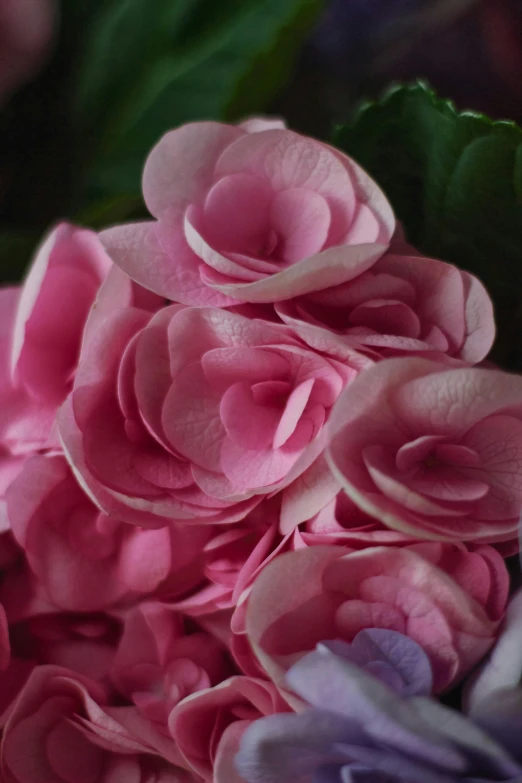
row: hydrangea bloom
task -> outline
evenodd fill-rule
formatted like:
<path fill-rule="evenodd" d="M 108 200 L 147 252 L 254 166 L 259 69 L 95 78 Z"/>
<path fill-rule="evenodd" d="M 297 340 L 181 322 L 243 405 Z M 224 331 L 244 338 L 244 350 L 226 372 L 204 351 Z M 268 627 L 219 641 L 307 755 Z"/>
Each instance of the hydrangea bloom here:
<path fill-rule="evenodd" d="M 236 127 L 213 122 L 187 124 L 165 135 L 150 154 L 144 170 L 143 191 L 146 204 L 156 220 L 112 228 L 101 235 L 113 259 L 131 278 L 162 296 L 191 305 L 230 305 L 238 302 L 274 302 L 350 280 L 368 268 L 384 252 L 393 235 L 395 220 L 390 205 L 376 184 L 353 160 L 324 144 L 285 129 L 282 123 L 255 120 Z"/>
<path fill-rule="evenodd" d="M 382 520 L 387 526 L 420 538 L 493 543 L 516 540 L 522 507 L 522 378 L 494 369 L 455 367 L 418 358 L 402 358 L 379 362 L 358 377 L 343 394 L 330 421 L 330 439 L 329 458 L 333 471 L 347 493 L 365 512 Z"/>
<path fill-rule="evenodd" d="M 428 543 L 393 547 L 369 547 L 357 552 L 340 546 L 313 546 L 276 557 L 257 577 L 246 605 L 246 633 L 257 659 L 269 676 L 278 684 L 296 658 L 310 651 L 324 638 L 351 641 L 361 629 L 379 627 L 394 630 L 409 636 L 424 648 L 432 663 L 436 693 L 447 689 L 464 677 L 492 646 L 504 613 L 508 591 L 508 572 L 501 557 L 492 547 L 484 546 L 474 553 L 449 544 Z"/>

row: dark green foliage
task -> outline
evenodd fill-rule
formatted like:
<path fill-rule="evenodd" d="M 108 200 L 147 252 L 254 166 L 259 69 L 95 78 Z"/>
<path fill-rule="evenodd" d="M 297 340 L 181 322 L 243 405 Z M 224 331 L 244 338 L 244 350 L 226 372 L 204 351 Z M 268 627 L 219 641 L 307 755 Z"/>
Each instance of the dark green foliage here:
<path fill-rule="evenodd" d="M 410 86 L 392 88 L 379 102 L 363 105 L 351 124 L 337 129 L 334 143 L 357 160 L 383 187 L 404 227 L 409 240 L 425 253 L 450 261 L 475 273 L 487 286 L 495 302 L 499 334 L 496 358 L 508 366 L 521 369 L 522 353 L 519 336 L 522 326 L 522 129 L 510 122 L 494 122 L 484 116 L 469 112 L 458 113 L 450 102 L 439 99 L 421 83 Z"/>

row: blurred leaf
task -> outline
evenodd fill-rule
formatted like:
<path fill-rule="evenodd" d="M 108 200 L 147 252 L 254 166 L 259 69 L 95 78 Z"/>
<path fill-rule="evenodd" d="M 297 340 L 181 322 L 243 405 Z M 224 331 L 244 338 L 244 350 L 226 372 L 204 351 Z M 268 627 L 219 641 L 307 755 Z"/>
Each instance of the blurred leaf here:
<path fill-rule="evenodd" d="M 439 99 L 421 83 L 411 86 L 393 88 L 379 102 L 364 105 L 351 124 L 337 129 L 334 143 L 357 160 L 383 187 L 405 229 L 409 240 L 425 253 L 450 261 L 477 274 L 487 286 L 495 303 L 499 334 L 496 358 L 511 367 L 522 368 L 522 353 L 518 339 L 522 325 L 522 129 L 509 122 L 495 122 L 484 116 L 470 112 L 458 113 L 450 102 Z"/>
<path fill-rule="evenodd" d="M 128 221 L 132 219 L 139 219 L 147 217 L 147 211 L 141 196 L 129 195 L 123 195 L 96 201 L 90 204 L 74 216 L 74 221 L 80 224 L 96 230 L 102 229 L 108 225 Z"/>
<path fill-rule="evenodd" d="M 265 20 L 268 25 L 272 16 L 274 28 L 277 32 L 277 37 L 272 40 L 270 46 L 260 51 L 238 83 L 226 110 L 226 118 L 233 121 L 254 114 L 267 105 L 289 78 L 293 70 L 302 43 L 317 17 L 323 3 L 318 0 L 301 0 L 301 3 L 287 3 L 287 21 L 281 24 L 281 7 L 274 3 L 265 11 Z M 252 25 L 246 29 L 242 44 L 247 53 L 250 46 L 255 47 L 259 36 L 259 30 Z"/>
<path fill-rule="evenodd" d="M 298 49 L 322 4 L 322 0 L 185 0 L 155 0 L 152 12 L 150 0 L 106 0 L 92 23 L 80 58 L 76 96 L 77 127 L 85 129 L 85 145 L 89 152 L 87 179 L 93 197 L 138 193 L 142 167 L 148 151 L 166 130 L 188 121 L 207 118 L 232 120 L 242 113 L 261 112 L 290 74 Z"/>
<path fill-rule="evenodd" d="M 20 281 L 36 247 L 39 237 L 31 232 L 18 232 L 14 231 L 0 230 L 0 280 L 1 284 L 8 284 Z"/>

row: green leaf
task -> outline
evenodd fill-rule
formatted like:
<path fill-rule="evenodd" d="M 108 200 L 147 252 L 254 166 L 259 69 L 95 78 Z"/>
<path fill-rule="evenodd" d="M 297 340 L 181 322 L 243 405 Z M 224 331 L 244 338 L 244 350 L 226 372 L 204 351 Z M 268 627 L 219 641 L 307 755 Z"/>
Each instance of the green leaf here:
<path fill-rule="evenodd" d="M 522 325 L 522 130 L 513 123 L 503 121 L 495 122 L 482 115 L 470 112 L 458 113 L 452 103 L 440 99 L 422 83 L 410 86 L 392 88 L 379 102 L 364 105 L 351 123 L 336 130 L 334 143 L 358 161 L 383 187 L 410 241 L 425 253 L 454 263 L 475 273 L 487 286 L 495 303 L 499 334 L 496 358 L 508 366 L 522 367 L 522 353 L 517 339 Z"/>
<path fill-rule="evenodd" d="M 85 129 L 85 147 L 90 151 L 86 175 L 92 197 L 99 198 L 138 192 L 141 173 L 146 154 L 164 132 L 185 122 L 200 119 L 234 119 L 244 114 L 261 112 L 289 76 L 299 47 L 324 0 L 177 0 L 155 0 L 152 12 L 150 0 L 106 0 L 90 28 L 77 70 L 76 115 L 78 128 Z"/>

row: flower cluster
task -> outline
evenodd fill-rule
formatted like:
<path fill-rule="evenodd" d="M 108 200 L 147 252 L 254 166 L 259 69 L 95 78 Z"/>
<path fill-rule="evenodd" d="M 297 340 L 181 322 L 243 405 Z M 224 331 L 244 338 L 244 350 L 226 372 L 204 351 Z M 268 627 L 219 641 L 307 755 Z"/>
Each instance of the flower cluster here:
<path fill-rule="evenodd" d="M 354 161 L 325 144 L 292 133 L 278 120 L 252 119 L 238 126 L 200 122 L 169 132 L 153 149 L 144 168 L 143 192 L 152 220 L 95 232 L 65 223 L 52 230 L 39 249 L 23 286 L 0 290 L 0 714 L 4 733 L 0 777 L 13 783 L 123 781 L 170 783 L 337 783 L 348 781 L 520 780 L 519 758 L 494 720 L 471 722 L 430 699 L 458 685 L 491 650 L 503 626 L 510 581 L 504 558 L 517 553 L 522 500 L 522 379 L 484 362 L 496 335 L 491 300 L 478 278 L 443 261 L 424 257 L 405 241 L 384 193 Z M 470 689 L 472 703 L 490 700 L 491 662 Z"/>

